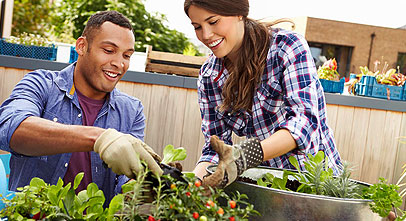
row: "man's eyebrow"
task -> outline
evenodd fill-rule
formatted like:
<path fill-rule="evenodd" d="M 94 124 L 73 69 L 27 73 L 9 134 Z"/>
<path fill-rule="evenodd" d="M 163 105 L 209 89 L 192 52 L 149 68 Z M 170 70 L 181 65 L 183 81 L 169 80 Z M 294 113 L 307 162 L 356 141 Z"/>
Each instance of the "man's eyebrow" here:
<path fill-rule="evenodd" d="M 108 44 L 114 47 L 118 48 L 118 45 L 111 41 L 105 40 L 107 41 L 102 41 L 102 44 Z M 136 50 L 133 48 L 129 48 L 131 49 L 127 49 L 126 51 L 134 52 Z"/>
<path fill-rule="evenodd" d="M 215 17 L 215 15 L 211 15 L 213 16 L 210 16 L 203 21 L 207 21 L 214 17 Z M 192 24 L 197 24 L 193 22 L 190 24 L 194 25 Z"/>

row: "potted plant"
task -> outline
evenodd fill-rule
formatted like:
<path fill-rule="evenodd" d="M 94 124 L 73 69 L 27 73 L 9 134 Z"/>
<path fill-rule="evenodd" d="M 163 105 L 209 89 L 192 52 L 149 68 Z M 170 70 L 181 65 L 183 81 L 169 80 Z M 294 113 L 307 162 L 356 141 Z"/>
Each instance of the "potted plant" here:
<path fill-rule="evenodd" d="M 11 220 L 42 219 L 51 220 L 172 220 L 198 220 L 202 221 L 209 220 L 247 220 L 249 216 L 260 215 L 254 209 L 252 204 L 246 202 L 246 195 L 237 192 L 229 195 L 222 190 L 208 189 L 204 188 L 192 173 L 182 173 L 173 167 L 167 166 L 166 163 L 184 160 L 186 156 L 185 150 L 181 148 L 174 149 L 170 144 L 164 150 L 164 158 L 161 164 L 164 173 L 162 177 L 153 175 L 147 168 L 136 175 L 135 179 L 122 186 L 123 193 L 115 196 L 107 207 L 103 207 L 105 200 L 103 192 L 94 183 L 90 183 L 87 188 L 76 195 L 74 190 L 78 187 L 83 177 L 83 172 L 77 175 L 72 186 L 69 182 L 65 186 L 61 178 L 56 185 L 50 185 L 38 178 L 33 178 L 28 186 L 19 188 L 12 199 L 3 199 L 6 205 L 4 209 L 0 211 L 0 217 L 7 217 Z"/>
<path fill-rule="evenodd" d="M 402 203 L 402 198 L 404 191 L 402 196 L 397 192 L 400 186 L 392 184 L 388 184 L 382 177 L 378 184 L 372 185 L 350 179 L 350 169 L 347 163 L 343 164 L 342 172 L 340 176 L 333 176 L 332 170 L 327 168 L 327 159 L 324 159 L 324 152 L 319 152 L 314 156 L 308 155 L 305 164 L 306 172 L 300 172 L 300 170 L 272 169 L 263 167 L 253 168 L 244 172 L 237 181 L 233 183 L 225 189 L 226 193 L 230 193 L 238 191 L 248 196 L 248 202 L 252 203 L 256 209 L 262 216 L 254 219 L 259 220 L 361 220 L 380 220 L 379 216 L 383 217 L 387 217 L 391 210 L 395 209 L 398 221 L 406 218 L 405 212 L 399 209 Z M 295 157 L 290 157 L 289 160 L 296 169 L 299 169 L 299 165 Z M 215 166 L 207 168 L 210 173 L 214 172 Z"/>

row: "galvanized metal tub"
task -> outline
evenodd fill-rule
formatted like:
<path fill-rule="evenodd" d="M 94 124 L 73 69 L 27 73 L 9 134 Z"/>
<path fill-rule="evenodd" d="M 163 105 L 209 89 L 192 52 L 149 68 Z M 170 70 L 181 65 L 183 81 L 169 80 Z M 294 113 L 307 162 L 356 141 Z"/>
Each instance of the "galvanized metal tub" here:
<path fill-rule="evenodd" d="M 369 207 L 370 200 L 356 199 L 347 199 L 288 191 L 265 187 L 240 181 L 236 181 L 225 188 L 225 192 L 229 194 L 234 193 L 237 191 L 248 196 L 248 202 L 254 205 L 254 209 L 258 211 L 261 215 L 260 217 L 251 217 L 251 220 L 259 221 L 260 220 L 310 220 L 314 221 L 319 220 L 343 220 L 348 221 L 352 220 L 361 221 L 382 220 L 379 216 L 371 211 Z M 282 175 L 282 170 L 260 167 L 262 168 L 255 168 L 255 174 L 259 177 L 264 173 L 271 173 L 277 176 Z M 369 186 L 369 184 L 356 181 L 361 185 Z"/>

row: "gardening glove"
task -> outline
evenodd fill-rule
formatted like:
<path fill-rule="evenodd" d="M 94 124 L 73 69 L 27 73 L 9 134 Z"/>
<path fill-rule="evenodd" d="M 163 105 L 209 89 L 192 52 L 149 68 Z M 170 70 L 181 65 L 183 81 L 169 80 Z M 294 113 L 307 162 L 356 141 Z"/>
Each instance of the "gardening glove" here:
<path fill-rule="evenodd" d="M 161 159 L 150 147 L 140 140 L 129 134 L 123 134 L 114 129 L 108 129 L 98 137 L 94 145 L 94 151 L 98 153 L 103 161 L 117 174 L 123 174 L 130 178 L 135 178 L 135 174 L 139 172 L 143 169 L 140 159 L 145 161 L 151 171 L 159 175 L 162 175 L 162 170 L 154 158 Z"/>
<path fill-rule="evenodd" d="M 203 178 L 203 185 L 208 186 L 214 187 L 218 187 L 222 188 L 227 186 L 236 180 L 238 176 L 242 174 L 246 170 L 253 167 L 257 166 L 263 162 L 263 151 L 260 142 L 258 138 L 252 138 L 244 141 L 238 144 L 231 146 L 226 144 L 222 141 L 216 136 L 212 136 L 210 139 L 210 143 L 213 150 L 217 152 L 219 157 L 219 162 L 215 172 Z"/>

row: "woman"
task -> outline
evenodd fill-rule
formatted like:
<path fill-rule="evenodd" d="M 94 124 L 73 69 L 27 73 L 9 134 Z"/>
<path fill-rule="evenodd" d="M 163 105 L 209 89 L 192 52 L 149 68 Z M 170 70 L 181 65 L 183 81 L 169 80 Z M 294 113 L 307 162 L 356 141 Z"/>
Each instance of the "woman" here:
<path fill-rule="evenodd" d="M 198 39 L 214 52 L 201 67 L 198 83 L 198 95 L 202 118 L 202 130 L 206 139 L 200 160 L 194 171 L 197 176 L 201 178 L 206 174 L 205 168 L 210 164 L 219 163 L 216 173 L 203 179 L 209 186 L 225 186 L 232 182 L 245 170 L 260 164 L 280 168 L 294 168 L 288 161 L 289 156 L 294 156 L 299 160 L 300 168 L 304 170 L 305 153 L 314 155 L 319 151 L 324 151 L 327 158 L 329 167 L 333 169 L 334 174 L 339 174 L 341 162 L 331 130 L 327 125 L 325 100 L 323 90 L 317 77 L 317 72 L 306 40 L 301 36 L 293 32 L 284 30 L 271 30 L 264 25 L 247 17 L 249 9 L 249 0 L 185 0 L 184 9 L 194 28 Z M 237 145 L 231 146 L 231 132 L 251 138 Z"/>

